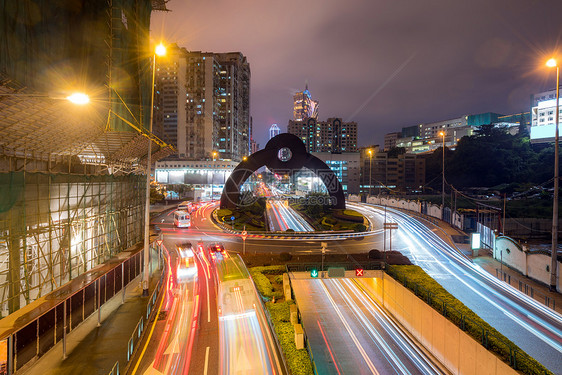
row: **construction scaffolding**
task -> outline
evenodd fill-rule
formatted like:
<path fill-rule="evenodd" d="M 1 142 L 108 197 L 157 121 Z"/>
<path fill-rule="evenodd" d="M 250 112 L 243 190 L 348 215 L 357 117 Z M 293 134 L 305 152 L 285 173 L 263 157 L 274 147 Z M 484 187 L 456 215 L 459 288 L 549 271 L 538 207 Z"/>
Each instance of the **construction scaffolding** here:
<path fill-rule="evenodd" d="M 14 172 L 0 175 L 0 191 L 9 192 L 0 198 L 0 302 L 2 317 L 52 291 L 70 280 L 102 263 L 117 253 L 141 241 L 143 224 L 143 196 L 145 180 L 143 176 L 135 175 L 117 177 L 107 176 L 59 175 L 36 173 Z"/>
<path fill-rule="evenodd" d="M 154 161 L 174 153 L 174 149 L 149 132 L 150 106 L 152 93 L 149 30 L 151 10 L 166 11 L 166 0 L 104 0 L 60 2 L 41 1 L 32 3 L 0 0 L 0 6 L 6 11 L 0 14 L 0 23 L 7 26 L 0 32 L 0 313 L 3 317 L 38 299 L 143 239 L 144 203 L 148 150 L 153 151 L 150 159 Z M 92 98 L 88 105 L 78 107 L 65 99 L 74 91 L 85 91 Z"/>

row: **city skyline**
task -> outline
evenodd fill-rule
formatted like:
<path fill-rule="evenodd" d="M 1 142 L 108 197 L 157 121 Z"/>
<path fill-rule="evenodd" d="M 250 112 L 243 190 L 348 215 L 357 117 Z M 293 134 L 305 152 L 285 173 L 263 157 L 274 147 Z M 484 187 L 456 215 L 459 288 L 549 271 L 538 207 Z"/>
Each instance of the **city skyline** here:
<path fill-rule="evenodd" d="M 228 4 L 222 1 L 212 3 L 202 2 L 188 3 L 172 0 L 167 5 L 171 12 L 153 14 L 152 38 L 175 42 L 191 50 L 223 50 L 240 51 L 247 56 L 252 68 L 251 111 L 255 126 L 254 139 L 263 145 L 267 139 L 268 128 L 272 123 L 285 124 L 292 118 L 292 96 L 307 85 L 314 98 L 322 103 L 322 118 L 342 117 L 344 121 L 357 121 L 362 144 L 373 143 L 383 144 L 384 134 L 420 123 L 437 121 L 473 113 L 495 112 L 507 114 L 529 111 L 531 94 L 553 88 L 553 72 L 544 68 L 544 59 L 560 46 L 562 36 L 554 16 L 562 7 L 560 1 L 548 0 L 538 3 L 525 0 L 488 2 L 480 0 L 468 3 L 452 3 L 440 0 L 429 3 L 390 3 L 354 1 L 350 3 L 290 2 L 286 4 L 258 4 L 250 0 L 239 3 L 235 11 L 224 12 Z M 210 18 L 222 27 L 211 28 Z"/>

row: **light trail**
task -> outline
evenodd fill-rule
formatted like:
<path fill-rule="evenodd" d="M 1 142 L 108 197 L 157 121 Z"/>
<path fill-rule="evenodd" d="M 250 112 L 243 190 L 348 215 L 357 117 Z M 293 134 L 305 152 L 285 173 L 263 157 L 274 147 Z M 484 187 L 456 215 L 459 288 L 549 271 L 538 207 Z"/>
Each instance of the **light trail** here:
<path fill-rule="evenodd" d="M 480 267 L 475 265 L 452 244 L 447 242 L 436 233 L 443 231 L 439 228 L 432 229 L 401 211 L 386 207 L 387 221 L 396 221 L 399 225 L 396 244 L 401 246 L 400 251 L 438 281 L 447 290 L 504 335 L 544 365 L 555 372 L 560 368 L 560 354 L 562 350 L 562 316 L 553 310 L 546 307 L 514 288 L 492 276 Z M 379 219 L 383 217 L 381 208 L 369 205 L 353 205 L 357 210 L 370 217 Z"/>
<path fill-rule="evenodd" d="M 379 375 L 379 373 L 370 359 L 367 354 L 365 350 L 357 338 L 355 334 L 344 317 L 340 309 L 332 297 L 325 285 L 323 280 L 318 280 L 324 292 L 333 308 L 352 340 L 372 374 Z"/>

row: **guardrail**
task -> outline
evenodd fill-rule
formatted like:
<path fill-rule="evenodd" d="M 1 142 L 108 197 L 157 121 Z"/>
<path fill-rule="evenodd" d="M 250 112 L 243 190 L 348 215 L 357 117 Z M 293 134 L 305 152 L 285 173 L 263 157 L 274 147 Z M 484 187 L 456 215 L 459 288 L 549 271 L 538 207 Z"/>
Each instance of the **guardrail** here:
<path fill-rule="evenodd" d="M 333 268 L 345 268 L 345 270 L 354 270 L 360 267 L 365 270 L 380 270 L 386 268 L 384 267 L 385 263 L 382 261 L 371 261 L 369 262 L 353 262 L 355 263 L 347 262 L 324 262 L 324 269 Z M 299 264 L 286 264 L 287 272 L 308 272 L 314 269 L 319 270 L 321 264 L 317 263 L 303 263 Z"/>
<path fill-rule="evenodd" d="M 135 352 L 138 348 L 138 346 L 142 341 L 145 330 L 148 324 L 144 325 L 146 320 L 146 323 L 150 322 L 150 318 L 153 312 L 155 312 L 154 308 L 163 285 L 164 285 L 164 278 L 167 277 L 167 272 L 168 268 L 164 266 L 164 269 L 167 271 L 161 273 L 160 278 L 154 290 L 149 298 L 146 309 L 146 313 L 140 318 L 128 341 L 127 346 L 127 361 L 124 366 L 125 370 L 130 361 L 134 356 Z M 167 263 L 168 259 L 164 256 L 164 258 Z M 111 371 L 108 375 L 112 375 Z M 116 364 L 118 365 L 118 361 Z"/>

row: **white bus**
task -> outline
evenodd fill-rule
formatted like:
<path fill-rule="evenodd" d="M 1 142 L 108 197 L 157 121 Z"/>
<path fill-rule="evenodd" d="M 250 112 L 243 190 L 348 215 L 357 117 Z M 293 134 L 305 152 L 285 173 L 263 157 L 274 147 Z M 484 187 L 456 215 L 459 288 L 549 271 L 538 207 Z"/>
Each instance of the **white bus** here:
<path fill-rule="evenodd" d="M 184 201 L 178 205 L 178 210 L 189 212 L 191 207 L 191 202 L 187 201 Z"/>
<path fill-rule="evenodd" d="M 178 210 L 174 212 L 174 225 L 178 228 L 187 228 L 191 227 L 191 221 L 190 214 L 186 211 L 180 210 Z"/>

